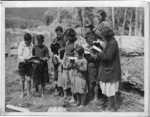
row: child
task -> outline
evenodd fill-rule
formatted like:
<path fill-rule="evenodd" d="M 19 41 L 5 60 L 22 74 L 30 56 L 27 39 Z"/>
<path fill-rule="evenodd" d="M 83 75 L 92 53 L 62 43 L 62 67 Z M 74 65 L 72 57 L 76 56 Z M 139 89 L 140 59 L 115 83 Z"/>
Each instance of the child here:
<path fill-rule="evenodd" d="M 57 42 L 62 50 L 65 48 L 65 42 L 63 28 L 61 26 L 57 26 L 55 29 L 55 32 L 57 36 L 54 38 L 52 44 L 53 44 L 55 45 Z M 56 50 L 56 47 L 54 51 L 52 51 L 53 53 L 52 58 L 52 62 L 54 66 L 54 74 L 55 88 L 55 96 L 58 96 L 59 95 L 57 87 L 58 75 L 58 66 L 57 62 L 58 62 L 56 57 L 54 57 L 58 55 L 58 54 Z"/>
<path fill-rule="evenodd" d="M 86 94 L 88 91 L 86 80 L 87 63 L 86 59 L 84 57 L 84 50 L 82 46 L 81 46 L 77 48 L 76 47 L 75 54 L 77 58 L 77 60 L 75 60 L 75 69 L 73 73 L 75 83 L 74 81 L 74 92 L 77 96 L 77 103 L 73 105 L 77 105 L 79 106 L 80 104 L 80 108 L 84 106 L 85 98 Z"/>
<path fill-rule="evenodd" d="M 59 55 L 57 59 L 58 59 L 58 80 L 57 84 L 58 90 L 62 98 L 63 94 L 64 96 L 63 91 L 63 81 L 62 83 L 63 77 L 62 79 L 63 71 L 63 62 L 64 50 L 59 49 L 61 50 L 59 50 Z"/>
<path fill-rule="evenodd" d="M 55 43 L 56 44 L 52 43 L 50 46 L 52 53 L 53 51 L 52 58 L 52 63 L 54 67 L 54 74 L 55 88 L 55 94 L 53 95 L 58 96 L 59 94 L 57 85 L 58 77 L 58 68 L 59 64 L 58 57 L 59 52 L 58 54 L 58 49 L 60 49 L 60 45 Z M 57 47 L 57 45 L 58 45 L 58 46 Z"/>
<path fill-rule="evenodd" d="M 73 82 L 72 77 L 72 73 L 73 69 L 71 69 L 71 63 L 69 59 L 69 57 L 75 57 L 74 50 L 75 50 L 78 45 L 79 47 L 79 43 L 76 42 L 76 40 L 77 40 L 75 31 L 71 28 L 68 28 L 65 32 L 65 36 L 68 41 L 66 42 L 65 51 L 64 57 L 63 60 L 63 83 L 64 97 L 61 99 L 66 99 L 67 97 L 67 92 L 70 87 L 71 89 L 72 80 Z M 74 98 L 74 94 L 72 94 L 72 100 L 71 98 L 70 102 L 74 102 L 75 101 Z"/>
<path fill-rule="evenodd" d="M 107 96 L 108 102 L 108 108 L 107 106 L 106 110 L 111 111 L 115 111 L 116 109 L 115 105 L 116 101 L 116 95 L 115 97 L 117 90 L 118 92 L 119 83 L 121 79 L 121 69 L 120 62 L 119 51 L 117 42 L 114 37 L 114 33 L 112 29 L 108 27 L 105 27 L 102 31 L 101 33 L 104 41 L 105 42 L 105 46 L 104 50 L 99 53 L 96 54 L 96 57 L 97 58 L 101 61 L 101 63 L 99 67 L 98 77 L 99 79 L 99 83 L 103 94 Z M 94 56 L 95 56 L 95 55 L 91 55 Z"/>
<path fill-rule="evenodd" d="M 44 36 L 42 35 L 37 35 L 37 44 L 39 45 L 34 46 L 32 53 L 33 53 L 33 56 L 38 57 L 40 57 L 41 61 L 39 62 L 37 61 L 34 67 L 35 68 L 33 74 L 34 83 L 36 91 L 37 93 L 38 91 L 38 86 L 40 82 L 41 84 L 41 89 L 42 97 L 44 97 L 45 83 L 48 79 L 49 78 L 48 75 L 48 66 L 47 61 L 48 61 L 50 57 L 49 55 L 49 51 L 47 47 L 43 44 L 44 42 Z"/>
<path fill-rule="evenodd" d="M 30 34 L 28 33 L 27 32 L 24 36 L 24 41 L 20 42 L 18 49 L 18 57 L 19 67 L 18 65 L 19 69 L 19 73 L 21 77 L 22 81 L 22 93 L 20 97 L 21 98 L 23 98 L 25 95 L 24 91 L 25 85 L 25 79 L 27 80 L 28 92 L 27 94 L 30 95 L 31 84 L 32 68 L 32 64 L 27 64 L 25 61 L 31 57 L 32 57 L 32 53 L 33 45 L 31 42 L 32 38 Z"/>

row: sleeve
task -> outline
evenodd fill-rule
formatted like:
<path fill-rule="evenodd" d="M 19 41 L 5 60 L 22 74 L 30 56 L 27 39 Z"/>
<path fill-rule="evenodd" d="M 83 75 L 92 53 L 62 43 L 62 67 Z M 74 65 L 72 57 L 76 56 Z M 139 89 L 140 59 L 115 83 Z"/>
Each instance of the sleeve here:
<path fill-rule="evenodd" d="M 87 69 L 87 61 L 84 59 L 82 66 L 79 67 L 79 70 L 82 71 L 86 71 Z"/>
<path fill-rule="evenodd" d="M 18 59 L 22 62 L 23 62 L 25 58 L 23 56 L 23 46 L 21 44 L 21 42 L 18 48 Z"/>
<path fill-rule="evenodd" d="M 106 52 L 107 53 L 102 53 L 102 54 L 101 57 L 102 55 L 102 60 L 107 62 L 112 61 L 112 60 L 114 57 L 118 47 L 117 46 L 117 42 L 114 41 L 110 43 Z"/>

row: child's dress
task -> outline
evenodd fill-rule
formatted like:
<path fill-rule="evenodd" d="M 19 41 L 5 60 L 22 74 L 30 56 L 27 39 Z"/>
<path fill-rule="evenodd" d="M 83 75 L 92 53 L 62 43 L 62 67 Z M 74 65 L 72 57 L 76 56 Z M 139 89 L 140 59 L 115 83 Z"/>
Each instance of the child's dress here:
<path fill-rule="evenodd" d="M 39 85 L 37 84 L 41 83 L 45 85 L 45 82 L 49 82 L 48 70 L 48 66 L 47 61 L 42 61 L 44 62 L 40 62 L 38 65 L 34 65 L 33 68 L 34 70 L 33 75 L 33 79 L 34 85 Z M 38 57 L 45 58 L 43 57 L 48 57 L 49 59 L 49 53 L 48 48 L 44 45 L 41 47 L 40 48 L 37 44 L 35 47 L 34 45 L 33 52 L 33 56 Z"/>
<path fill-rule="evenodd" d="M 63 89 L 66 89 L 71 88 L 72 90 L 72 86 L 71 86 L 73 79 L 72 80 L 72 75 L 73 69 L 71 69 L 71 65 L 70 62 L 69 57 L 74 57 L 75 56 L 74 51 L 75 50 L 78 45 L 79 47 L 79 43 L 75 42 L 71 43 L 69 43 L 69 40 L 66 44 L 64 57 L 63 60 Z"/>
<path fill-rule="evenodd" d="M 81 58 L 83 59 L 79 59 L 78 62 L 78 68 L 75 68 L 74 72 L 73 73 L 74 81 L 74 85 L 73 92 L 76 93 L 84 94 L 88 93 L 88 89 L 86 79 L 87 64 L 87 62 L 85 58 Z"/>
<path fill-rule="evenodd" d="M 58 63 L 59 61 L 58 70 L 58 81 L 57 86 L 59 87 L 63 87 L 63 68 L 62 61 L 58 56 Z"/>

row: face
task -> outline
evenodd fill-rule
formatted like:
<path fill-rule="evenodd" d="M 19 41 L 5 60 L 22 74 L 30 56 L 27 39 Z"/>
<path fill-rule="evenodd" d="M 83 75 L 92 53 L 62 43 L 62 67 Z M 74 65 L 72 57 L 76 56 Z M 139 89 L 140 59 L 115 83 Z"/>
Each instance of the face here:
<path fill-rule="evenodd" d="M 57 31 L 56 34 L 58 38 L 61 38 L 63 36 L 63 32 L 59 31 Z"/>
<path fill-rule="evenodd" d="M 97 14 L 97 18 L 100 23 L 102 21 L 102 17 L 98 12 Z"/>
<path fill-rule="evenodd" d="M 31 40 L 26 40 L 25 43 L 27 46 L 30 46 L 31 42 Z"/>
<path fill-rule="evenodd" d="M 45 42 L 41 41 L 37 41 L 38 46 L 43 46 L 43 43 Z"/>

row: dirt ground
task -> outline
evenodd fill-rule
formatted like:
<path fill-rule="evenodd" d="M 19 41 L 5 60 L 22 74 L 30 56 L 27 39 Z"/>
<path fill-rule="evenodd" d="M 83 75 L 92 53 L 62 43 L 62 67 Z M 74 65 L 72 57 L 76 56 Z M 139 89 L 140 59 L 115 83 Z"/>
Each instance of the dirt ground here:
<path fill-rule="evenodd" d="M 27 108 L 32 112 L 47 112 L 48 108 L 51 107 L 58 106 L 58 99 L 59 101 L 60 97 L 54 97 L 54 85 L 52 77 L 52 75 L 50 75 L 50 83 L 46 85 L 45 98 L 39 97 L 34 97 L 34 95 L 30 96 L 32 97 L 27 97 L 27 96 L 22 99 L 18 98 L 21 94 L 21 85 L 20 78 L 18 72 L 18 68 L 17 57 L 12 57 L 9 59 L 10 58 L 6 58 L 5 64 L 5 68 L 6 90 L 6 105 L 8 104 L 16 106 L 19 106 Z M 126 93 L 121 93 L 122 101 L 123 102 L 119 102 L 117 99 L 117 104 L 119 108 L 117 111 L 120 112 L 143 112 L 144 110 L 144 103 L 143 105 L 144 100 L 144 96 L 139 94 L 139 92 L 134 90 L 128 90 L 123 89 L 123 91 Z M 144 61 L 143 57 L 131 57 L 130 59 L 122 57 L 121 60 L 122 62 L 126 62 L 125 63 L 122 68 L 123 69 L 127 68 L 131 74 L 137 75 L 135 76 L 143 81 L 144 67 Z M 74 107 L 66 106 L 67 111 L 70 112 L 99 112 L 104 111 L 101 106 L 98 105 L 98 103 L 94 104 L 89 103 L 83 108 Z M 6 108 L 6 112 L 11 112 L 13 111 Z M 34 89 L 32 86 L 32 94 L 34 93 Z M 134 63 L 134 67 L 133 65 Z"/>

